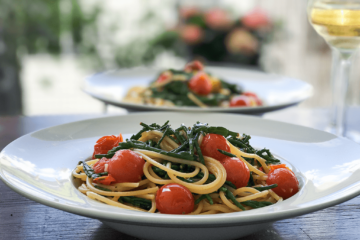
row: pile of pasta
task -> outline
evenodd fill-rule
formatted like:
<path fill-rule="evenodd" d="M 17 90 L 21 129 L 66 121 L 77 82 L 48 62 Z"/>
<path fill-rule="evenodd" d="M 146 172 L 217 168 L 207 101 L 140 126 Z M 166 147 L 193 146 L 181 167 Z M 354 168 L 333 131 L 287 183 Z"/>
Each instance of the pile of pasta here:
<path fill-rule="evenodd" d="M 161 186 L 173 183 L 186 187 L 192 194 L 194 198 L 194 207 L 190 215 L 203 214 L 229 213 L 263 207 L 279 202 L 284 199 L 273 191 L 277 184 L 267 185 L 268 173 L 279 166 L 280 162 L 266 149 L 256 150 L 249 143 L 250 136 L 246 135 L 242 136 L 223 127 L 213 127 L 198 122 L 192 127 L 187 127 L 183 125 L 176 129 L 172 129 L 168 122 L 162 125 L 154 124 L 149 125 L 142 123 L 143 129 L 124 142 L 120 142 L 114 147 L 102 154 L 94 154 L 95 159 L 79 163 L 71 174 L 82 182 L 77 189 L 92 199 L 114 206 L 127 209 L 154 213 L 158 212 L 155 199 Z M 109 184 L 101 184 L 100 181 L 94 182 L 94 178 L 100 179 L 107 174 L 107 165 L 103 174 L 95 174 L 93 167 L 100 159 L 111 159 L 117 152 L 125 149 L 131 150 L 145 161 L 142 178 L 137 182 L 125 182 Z M 250 171 L 250 177 L 246 186 L 238 188 L 228 180 L 226 170 L 220 161 L 202 153 L 202 143 L 208 134 L 216 134 L 216 136 L 223 137 L 230 148 L 229 152 L 218 150 L 224 155 L 240 159 Z"/>
<path fill-rule="evenodd" d="M 244 92 L 239 85 L 227 82 L 205 71 L 203 65 L 198 61 L 194 61 L 187 64 L 183 70 L 179 70 L 169 69 L 161 72 L 157 78 L 148 86 L 135 86 L 129 89 L 123 100 L 125 102 L 150 105 L 171 107 L 176 106 L 197 106 L 202 108 L 213 107 L 251 107 L 264 105 L 255 93 L 249 92 Z"/>

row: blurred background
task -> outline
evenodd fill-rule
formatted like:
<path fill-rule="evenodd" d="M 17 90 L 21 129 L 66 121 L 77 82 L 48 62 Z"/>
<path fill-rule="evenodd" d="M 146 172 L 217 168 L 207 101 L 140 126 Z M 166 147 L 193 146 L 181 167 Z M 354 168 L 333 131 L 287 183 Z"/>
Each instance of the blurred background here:
<path fill-rule="evenodd" d="M 199 0 L 195 1 L 179 0 L 134 0 L 130 1 L 112 0 L 38 0 L 26 1 L 0 0 L 0 115 L 34 115 L 88 113 L 101 113 L 104 108 L 103 104 L 82 92 L 81 88 L 84 78 L 96 72 L 119 68 L 128 68 L 145 65 L 161 68 L 182 68 L 187 61 L 195 58 L 200 59 L 211 65 L 247 68 L 280 74 L 306 81 L 314 86 L 314 96 L 300 105 L 300 107 L 330 107 L 330 76 L 331 54 L 325 42 L 313 29 L 308 22 L 306 14 L 306 1 L 270 0 Z M 356 70 L 360 63 L 357 55 L 352 72 L 349 99 L 351 105 L 359 104 L 360 74 Z"/>

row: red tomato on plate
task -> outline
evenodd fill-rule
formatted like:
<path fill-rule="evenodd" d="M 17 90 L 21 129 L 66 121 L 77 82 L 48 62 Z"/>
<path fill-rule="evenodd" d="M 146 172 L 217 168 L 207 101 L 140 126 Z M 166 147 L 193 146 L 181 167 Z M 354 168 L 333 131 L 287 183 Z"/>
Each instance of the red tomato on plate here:
<path fill-rule="evenodd" d="M 97 140 L 96 145 L 95 143 L 94 149 L 93 158 L 95 158 L 95 155 L 98 154 L 105 154 L 114 147 L 119 146 L 117 145 L 121 142 L 123 142 L 123 138 L 121 134 L 119 134 L 119 136 L 112 135 L 108 136 L 104 136 Z"/>
<path fill-rule="evenodd" d="M 249 97 L 244 95 L 238 95 L 240 96 L 236 96 L 231 99 L 230 103 L 230 107 L 251 106 L 251 101 Z"/>
<path fill-rule="evenodd" d="M 116 178 L 115 180 L 111 175 L 111 174 L 106 175 L 108 176 L 104 176 L 96 178 L 94 180 L 95 183 L 100 183 L 106 185 L 110 185 L 116 182 Z"/>
<path fill-rule="evenodd" d="M 224 136 L 218 134 L 214 134 L 210 133 L 205 136 L 200 146 L 202 154 L 205 156 L 211 157 L 215 159 L 220 161 L 225 158 L 227 157 L 227 156 L 219 152 L 218 149 L 225 151 L 230 152 L 230 147 L 227 142 L 227 141 Z"/>
<path fill-rule="evenodd" d="M 188 72 L 195 71 L 202 71 L 204 68 L 204 66 L 200 61 L 196 60 L 195 61 L 189 62 L 189 63 L 185 65 L 184 71 Z"/>
<path fill-rule="evenodd" d="M 225 169 L 226 169 L 227 175 L 227 176 L 226 180 L 231 182 L 238 188 L 244 187 L 248 184 L 250 176 L 250 172 L 246 164 L 241 160 L 237 158 L 225 157 L 221 162 Z"/>
<path fill-rule="evenodd" d="M 161 83 L 170 79 L 172 74 L 170 73 L 172 72 L 166 71 L 162 73 L 161 73 L 157 80 L 156 81 L 157 83 Z"/>
<path fill-rule="evenodd" d="M 95 173 L 100 173 L 105 172 L 105 164 L 108 164 L 109 161 L 110 160 L 104 157 L 102 158 L 97 162 L 92 166 L 94 167 L 92 167 Z"/>
<path fill-rule="evenodd" d="M 243 95 L 250 97 L 254 100 L 257 106 L 261 106 L 262 104 L 262 102 L 256 94 L 251 92 L 244 92 Z"/>
<path fill-rule="evenodd" d="M 143 168 L 145 161 L 141 156 L 130 150 L 118 150 L 115 154 L 109 161 L 108 166 L 108 173 L 112 175 L 116 180 L 117 183 L 128 182 L 139 182 L 144 174 L 143 172 Z"/>
<path fill-rule="evenodd" d="M 290 170 L 286 168 L 278 168 L 273 170 L 268 173 L 268 178 L 266 182 L 269 185 L 273 184 L 277 184 L 278 186 L 277 187 L 272 189 L 276 194 L 285 199 L 286 199 L 296 194 L 299 190 L 299 183 L 294 173 Z"/>
<path fill-rule="evenodd" d="M 277 165 L 269 165 L 270 170 L 269 173 L 275 170 L 276 169 L 281 168 L 288 168 L 286 169 L 291 170 L 287 167 L 286 166 L 286 164 L 279 164 Z"/>
<path fill-rule="evenodd" d="M 202 72 L 199 72 L 191 78 L 188 85 L 191 90 L 195 93 L 199 95 L 207 95 L 211 93 L 212 87 L 211 81 L 209 77 L 206 73 Z"/>
<path fill-rule="evenodd" d="M 192 193 L 185 187 L 179 184 L 175 183 L 171 183 L 161 187 L 158 191 L 156 197 L 156 206 L 160 213 L 171 214 L 187 214 L 192 212 L 194 208 L 194 199 Z"/>

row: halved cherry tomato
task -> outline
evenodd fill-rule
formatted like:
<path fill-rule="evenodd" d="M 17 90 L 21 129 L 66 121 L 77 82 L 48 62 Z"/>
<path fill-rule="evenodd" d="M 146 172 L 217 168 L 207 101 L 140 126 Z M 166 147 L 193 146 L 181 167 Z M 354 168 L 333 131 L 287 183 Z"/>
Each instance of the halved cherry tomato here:
<path fill-rule="evenodd" d="M 171 214 L 187 214 L 192 212 L 194 208 L 194 199 L 192 194 L 189 189 L 179 184 L 174 183 L 170 183 L 161 187 L 158 191 L 156 197 L 156 206 L 160 213 Z"/>
<path fill-rule="evenodd" d="M 251 106 L 251 102 L 249 97 L 248 96 L 240 95 L 238 96 L 236 96 L 231 99 L 230 103 L 230 107 L 249 106 Z"/>
<path fill-rule="evenodd" d="M 261 106 L 262 104 L 262 102 L 256 94 L 251 92 L 244 92 L 243 95 L 250 97 L 255 101 L 257 106 Z"/>
<path fill-rule="evenodd" d="M 185 65 L 184 71 L 187 72 L 198 71 L 202 71 L 204 69 L 204 65 L 199 61 L 197 60 L 193 60 L 195 61 L 189 62 L 189 63 Z"/>
<path fill-rule="evenodd" d="M 123 138 L 121 134 L 119 134 L 119 136 L 112 135 L 108 136 L 104 136 L 97 140 L 96 145 L 95 143 L 94 149 L 93 158 L 95 158 L 95 155 L 98 154 L 107 154 L 108 151 L 117 146 L 119 142 L 123 142 Z"/>
<path fill-rule="evenodd" d="M 269 165 L 270 170 L 269 173 L 275 170 L 275 169 L 284 168 L 285 168 L 291 171 L 287 166 L 286 168 L 286 164 L 280 164 L 276 165 Z"/>
<path fill-rule="evenodd" d="M 238 158 L 233 157 L 225 157 L 221 162 L 221 163 L 224 167 L 225 168 L 227 173 L 227 177 L 226 180 L 231 182 L 238 188 L 244 187 L 248 184 L 250 176 L 250 172 L 247 166 L 243 161 Z"/>
<path fill-rule="evenodd" d="M 112 175 L 116 180 L 117 183 L 128 182 L 139 182 L 144 174 L 143 172 L 143 168 L 145 161 L 141 156 L 130 150 L 118 150 L 115 154 L 109 161 L 108 169 L 108 173 Z"/>
<path fill-rule="evenodd" d="M 299 191 L 299 183 L 294 173 L 290 170 L 286 168 L 278 168 L 273 170 L 268 173 L 268 178 L 266 182 L 269 185 L 273 184 L 277 184 L 278 186 L 277 187 L 272 189 L 276 194 L 285 199 L 289 198 L 295 194 Z"/>
<path fill-rule="evenodd" d="M 208 134 L 204 137 L 200 146 L 202 154 L 205 156 L 208 156 L 220 161 L 225 158 L 227 157 L 227 156 L 219 152 L 218 149 L 230 152 L 230 147 L 227 142 L 227 141 L 224 136 L 217 134 L 209 133 L 211 134 Z"/>
<path fill-rule="evenodd" d="M 111 176 L 113 175 L 109 174 L 106 176 L 104 176 L 96 178 L 94 180 L 95 183 L 100 183 L 105 185 L 109 185 L 115 183 L 116 183 L 116 179 Z"/>
<path fill-rule="evenodd" d="M 190 89 L 195 93 L 201 95 L 207 95 L 211 93 L 212 86 L 211 81 L 209 77 L 206 73 L 202 72 L 199 72 L 190 79 L 189 84 L 188 84 Z"/>
<path fill-rule="evenodd" d="M 172 75 L 170 71 L 166 71 L 162 73 L 161 73 L 157 80 L 155 81 L 158 83 L 160 83 L 166 81 L 171 78 L 171 74 Z"/>
<path fill-rule="evenodd" d="M 104 157 L 102 158 L 97 162 L 92 166 L 94 167 L 92 167 L 95 173 L 100 173 L 105 172 L 105 164 L 108 164 L 109 161 L 110 160 Z"/>

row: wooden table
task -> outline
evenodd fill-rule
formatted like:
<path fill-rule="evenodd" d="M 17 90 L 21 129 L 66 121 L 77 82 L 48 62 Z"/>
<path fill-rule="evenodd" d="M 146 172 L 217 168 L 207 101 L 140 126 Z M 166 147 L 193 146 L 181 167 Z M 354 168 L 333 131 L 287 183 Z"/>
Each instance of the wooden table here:
<path fill-rule="evenodd" d="M 74 239 L 135 240 L 135 238 L 113 230 L 97 220 L 83 217 L 45 206 L 21 196 L 13 191 L 0 180 L 0 239 L 16 240 L 21 239 Z M 360 196 L 344 203 L 306 215 L 276 222 L 268 229 L 241 239 L 255 240 L 260 239 L 268 239 L 272 240 L 279 239 L 360 239 Z M 21 136 L 35 130 L 60 124 L 100 116 L 98 115 L 71 115 L 67 116 L 10 117 L 0 117 L 0 150 L 12 141 Z M 264 118 L 288 122 L 320 129 L 324 128 L 327 122 L 327 111 L 321 109 L 311 110 L 295 108 L 290 108 L 279 112 L 264 114 Z M 354 108 L 350 110 L 349 125 L 360 132 L 360 108 Z"/>

